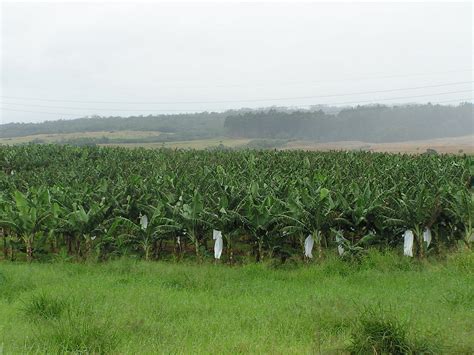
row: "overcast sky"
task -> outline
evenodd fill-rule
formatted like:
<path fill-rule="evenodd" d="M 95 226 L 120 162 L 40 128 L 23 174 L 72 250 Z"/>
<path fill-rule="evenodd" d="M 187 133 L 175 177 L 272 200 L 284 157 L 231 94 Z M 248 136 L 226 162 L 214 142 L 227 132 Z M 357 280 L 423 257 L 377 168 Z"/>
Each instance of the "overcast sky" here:
<path fill-rule="evenodd" d="M 97 114 L 103 116 L 221 110 L 231 108 L 268 106 L 273 105 L 306 107 L 315 104 L 423 102 L 440 102 L 451 104 L 461 101 L 471 101 L 473 68 L 473 11 L 471 2 L 460 4 L 355 3 L 271 4 L 200 4 L 54 3 L 37 4 L 2 3 L 1 8 L 1 122 L 32 122 Z"/>

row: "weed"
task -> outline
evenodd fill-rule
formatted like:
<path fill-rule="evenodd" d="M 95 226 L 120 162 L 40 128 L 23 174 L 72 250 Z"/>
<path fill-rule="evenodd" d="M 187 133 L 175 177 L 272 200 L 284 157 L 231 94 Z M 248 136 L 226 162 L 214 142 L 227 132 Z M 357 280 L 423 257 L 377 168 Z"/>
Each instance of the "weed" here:
<path fill-rule="evenodd" d="M 108 353 L 114 349 L 118 341 L 118 337 L 116 331 L 107 322 L 88 317 L 83 317 L 76 315 L 59 321 L 53 324 L 45 339 L 48 342 L 52 342 L 55 348 L 61 352 L 71 352 L 86 353 L 103 354 Z"/>
<path fill-rule="evenodd" d="M 351 336 L 351 343 L 347 350 L 352 354 L 416 354 L 420 353 L 429 354 L 437 352 L 440 346 L 426 338 L 410 339 L 408 332 L 409 328 L 408 323 L 399 320 L 388 312 L 379 307 L 365 307 L 354 324 Z"/>
<path fill-rule="evenodd" d="M 45 293 L 40 293 L 32 296 L 30 300 L 26 302 L 23 308 L 23 313 L 29 318 L 34 320 L 41 319 L 50 319 L 59 318 L 63 312 L 67 304 L 65 301 L 58 297 L 52 296 Z"/>
<path fill-rule="evenodd" d="M 442 295 L 442 301 L 447 304 L 453 307 L 463 307 L 467 308 L 470 307 L 474 307 L 474 291 L 472 290 L 465 291 L 457 290 L 452 290 Z"/>

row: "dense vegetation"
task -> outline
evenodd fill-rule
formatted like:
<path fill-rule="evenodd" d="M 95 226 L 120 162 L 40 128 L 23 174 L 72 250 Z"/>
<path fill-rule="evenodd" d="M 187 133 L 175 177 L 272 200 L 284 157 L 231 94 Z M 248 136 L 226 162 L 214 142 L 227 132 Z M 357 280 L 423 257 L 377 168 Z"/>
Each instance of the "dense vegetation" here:
<path fill-rule="evenodd" d="M 470 159 L 466 157 L 427 155 L 416 156 L 345 152 L 326 153 L 259 151 L 183 151 L 61 146 L 49 145 L 0 147 L 0 222 L 3 229 L 4 258 L 14 259 L 24 255 L 29 259 L 46 257 L 66 253 L 80 259 L 91 258 L 107 259 L 128 254 L 147 259 L 195 257 L 200 260 L 210 256 L 213 229 L 222 231 L 225 250 L 224 261 L 232 263 L 243 256 L 253 256 L 258 261 L 269 258 L 284 261 L 291 257 L 302 258 L 305 237 L 312 233 L 318 258 L 342 247 L 342 258 L 357 258 L 370 246 L 378 248 L 401 248 L 403 231 L 412 229 L 415 235 L 416 255 L 421 256 L 464 242 L 468 246 L 473 230 L 473 201 L 470 191 Z M 429 246 L 422 240 L 425 227 L 432 229 L 433 241 Z"/>
<path fill-rule="evenodd" d="M 179 140 L 203 138 L 211 137 L 222 134 L 222 127 L 226 115 L 222 113 L 205 113 L 187 114 L 165 115 L 131 116 L 132 117 L 101 117 L 97 116 L 86 118 L 81 118 L 69 120 L 64 120 L 48 121 L 40 123 L 13 123 L 5 124 L 0 126 L 0 138 L 5 137 L 16 137 L 28 135 L 85 132 L 110 131 L 122 131 L 126 130 L 139 131 L 159 131 L 165 133 L 164 137 L 157 138 L 155 141 L 167 141 L 166 137 L 173 135 L 175 140 Z"/>
<path fill-rule="evenodd" d="M 319 142 L 342 141 L 392 142 L 454 136 L 460 136 L 474 133 L 473 118 L 473 104 L 464 104 L 456 107 L 436 105 L 415 105 L 390 107 L 386 106 L 364 106 L 342 110 L 336 115 L 328 114 L 323 111 L 309 112 L 294 112 L 290 113 L 273 110 L 265 112 L 249 112 L 236 115 L 229 115 L 225 121 L 226 132 L 232 136 L 256 138 L 305 139 L 315 140 Z"/>
<path fill-rule="evenodd" d="M 130 117 L 103 117 L 81 118 L 70 120 L 47 121 L 42 123 L 13 123 L 0 125 L 0 138 L 13 137 L 41 134 L 56 134 L 82 132 L 121 131 L 127 130 L 138 131 L 162 131 L 160 136 L 122 139 L 96 138 L 78 138 L 65 140 L 63 143 L 78 145 L 85 144 L 120 143 L 142 143 L 163 142 L 209 138 L 227 135 L 234 137 L 278 139 L 308 139 L 320 142 L 356 140 L 371 142 L 388 142 L 460 136 L 474 134 L 473 117 L 473 105 L 468 103 L 457 106 L 425 105 L 385 106 L 360 106 L 352 108 L 316 107 L 306 110 L 279 108 L 252 110 L 248 109 L 232 110 L 220 113 L 208 112 L 190 114 L 134 116 Z"/>

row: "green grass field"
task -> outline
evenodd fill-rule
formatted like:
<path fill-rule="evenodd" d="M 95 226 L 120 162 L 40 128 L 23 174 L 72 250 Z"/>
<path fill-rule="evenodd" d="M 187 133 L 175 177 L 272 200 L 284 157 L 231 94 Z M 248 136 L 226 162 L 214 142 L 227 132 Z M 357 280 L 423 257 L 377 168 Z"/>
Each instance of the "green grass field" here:
<path fill-rule="evenodd" d="M 4 138 L 0 138 L 0 145 L 5 144 L 11 145 L 28 143 L 31 142 L 40 141 L 43 143 L 55 143 L 66 140 L 82 138 L 100 138 L 105 137 L 111 139 L 136 139 L 153 137 L 157 137 L 162 133 L 155 131 L 99 131 L 97 132 L 87 132 L 65 133 L 39 134 L 20 137 Z"/>
<path fill-rule="evenodd" d="M 229 148 L 233 148 L 243 146 L 252 140 L 248 139 L 238 139 L 222 137 L 216 138 L 202 139 L 183 141 L 160 142 L 154 143 L 139 143 L 101 144 L 103 146 L 118 146 L 132 148 L 141 147 L 151 149 L 161 148 L 184 149 L 203 149 L 216 147 L 222 145 Z"/>
<path fill-rule="evenodd" d="M 58 353 L 63 352 L 116 353 L 347 353 L 350 349 L 364 353 L 359 346 L 369 338 L 375 342 L 389 340 L 414 351 L 421 350 L 437 353 L 472 353 L 474 349 L 474 254 L 467 252 L 451 256 L 446 260 L 420 262 L 389 253 L 370 252 L 359 264 L 350 264 L 331 257 L 320 264 L 275 266 L 268 264 L 250 264 L 242 266 L 184 264 L 169 262 L 142 262 L 126 259 L 100 264 L 50 263 L 0 263 L 0 353 Z"/>

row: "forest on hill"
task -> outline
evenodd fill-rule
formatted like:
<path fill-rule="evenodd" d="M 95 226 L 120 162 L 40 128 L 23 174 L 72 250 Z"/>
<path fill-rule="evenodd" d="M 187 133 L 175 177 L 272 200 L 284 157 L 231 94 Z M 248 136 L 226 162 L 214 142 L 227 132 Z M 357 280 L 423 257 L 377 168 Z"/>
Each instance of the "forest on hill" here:
<path fill-rule="evenodd" d="M 12 123 L 0 125 L 0 138 L 17 137 L 40 134 L 55 134 L 81 132 L 116 131 L 160 131 L 161 135 L 145 139 L 141 138 L 127 139 L 126 143 L 151 142 L 162 142 L 199 139 L 223 136 L 249 138 L 313 140 L 319 142 L 358 140 L 368 142 L 389 142 L 463 136 L 474 133 L 473 103 L 466 103 L 455 106 L 425 104 L 392 106 L 380 105 L 369 105 L 346 108 L 326 107 L 316 107 L 312 109 L 297 109 L 276 107 L 254 110 L 249 109 L 233 110 L 222 112 L 205 112 L 188 114 L 156 115 L 121 117 L 115 116 L 105 117 L 97 116 L 67 120 L 46 121 L 39 123 Z M 102 143 L 99 138 L 91 138 L 89 143 Z"/>
<path fill-rule="evenodd" d="M 390 142 L 461 136 L 470 134 L 474 132 L 473 109 L 473 104 L 463 104 L 455 107 L 454 106 L 429 105 L 385 106 L 362 106 L 343 110 L 335 115 L 326 113 L 322 110 L 315 112 L 297 112 L 287 113 L 271 110 L 267 112 L 257 112 L 228 116 L 225 121 L 226 132 L 231 136 L 253 138 L 306 139 L 322 142 L 341 141 Z"/>

